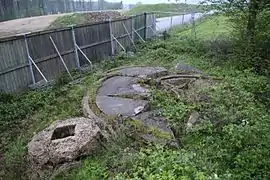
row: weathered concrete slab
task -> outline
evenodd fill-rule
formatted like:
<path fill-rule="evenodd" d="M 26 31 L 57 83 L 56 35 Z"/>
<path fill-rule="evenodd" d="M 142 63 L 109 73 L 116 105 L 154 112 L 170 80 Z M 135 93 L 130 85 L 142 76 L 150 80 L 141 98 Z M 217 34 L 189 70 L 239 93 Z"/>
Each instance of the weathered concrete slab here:
<path fill-rule="evenodd" d="M 162 67 L 133 67 L 129 68 L 125 68 L 120 70 L 120 74 L 124 76 L 129 76 L 136 77 L 145 78 L 149 77 L 154 78 L 162 76 L 169 74 L 168 73 L 167 69 L 166 69 Z"/>
<path fill-rule="evenodd" d="M 28 145 L 28 150 L 29 160 L 35 165 L 39 166 L 43 166 L 51 164 L 56 165 L 64 163 L 73 161 L 82 156 L 89 155 L 93 154 L 99 151 L 101 147 L 102 147 L 100 143 L 103 138 L 101 130 L 91 119 L 83 118 L 75 118 L 62 121 L 58 121 L 53 124 L 33 137 L 31 141 Z"/>
<path fill-rule="evenodd" d="M 188 64 L 184 61 L 179 61 L 175 67 L 175 70 L 180 71 L 184 73 L 196 73 L 203 74 L 203 72 L 196 68 L 195 68 L 192 66 Z"/>
<path fill-rule="evenodd" d="M 140 94 L 144 95 L 149 92 L 148 90 L 142 87 L 138 84 L 139 78 L 133 77 L 119 76 L 115 76 L 111 78 L 110 78 L 104 82 L 98 91 L 97 95 L 102 96 L 118 95 L 131 94 Z"/>
<path fill-rule="evenodd" d="M 182 86 L 183 85 L 191 82 L 192 81 L 197 80 L 194 78 L 176 78 L 172 79 L 169 79 L 164 81 L 170 84 L 178 86 Z"/>
<path fill-rule="evenodd" d="M 166 133 L 172 134 L 172 132 L 166 119 L 160 116 L 158 112 L 159 111 L 148 111 L 150 112 L 145 112 L 140 114 L 132 119 L 139 120 L 145 125 L 150 127 L 159 129 L 161 131 L 168 132 Z"/>
<path fill-rule="evenodd" d="M 134 116 L 140 113 L 146 109 L 147 109 L 148 105 L 148 101 L 140 100 L 136 100 L 125 98 L 116 97 L 102 96 L 97 96 L 96 99 L 96 103 L 100 110 L 104 112 L 107 115 L 111 116 L 119 114 L 130 117 L 130 116 Z"/>
<path fill-rule="evenodd" d="M 164 117 L 161 117 L 158 110 L 154 110 L 156 111 L 141 112 L 143 113 L 131 118 L 134 120 L 139 133 L 139 136 L 147 142 L 153 143 L 164 144 L 168 144 L 173 146 L 177 146 L 176 139 L 175 141 L 174 135 L 167 121 Z"/>
<path fill-rule="evenodd" d="M 159 115 L 158 111 L 148 111 L 148 101 L 138 99 L 135 95 L 139 95 L 139 97 L 145 97 L 145 94 L 150 94 L 149 90 L 139 84 L 139 80 L 143 78 L 157 78 L 162 76 L 166 76 L 168 72 L 165 68 L 159 67 L 128 67 L 120 70 L 120 75 L 112 77 L 106 80 L 102 85 L 98 91 L 96 99 L 96 103 L 100 110 L 107 115 L 112 116 L 119 114 L 133 118 L 134 123 L 138 123 L 141 128 L 140 133 L 141 137 L 147 142 L 164 143 L 164 144 L 171 143 L 175 144 L 175 141 L 173 133 L 169 126 L 169 124 L 166 119 L 165 119 Z"/>

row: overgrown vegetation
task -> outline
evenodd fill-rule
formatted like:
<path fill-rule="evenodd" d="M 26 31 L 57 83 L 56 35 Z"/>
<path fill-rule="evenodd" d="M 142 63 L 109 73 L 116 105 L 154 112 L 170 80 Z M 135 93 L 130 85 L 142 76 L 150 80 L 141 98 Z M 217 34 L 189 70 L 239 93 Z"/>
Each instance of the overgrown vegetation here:
<path fill-rule="evenodd" d="M 107 18 L 110 17 L 113 19 L 117 19 L 122 17 L 121 13 L 116 11 L 106 11 L 104 12 L 89 12 L 75 13 L 62 16 L 58 17 L 54 22 L 50 24 L 49 29 L 56 28 L 61 28 L 68 27 L 74 25 L 80 25 L 90 23 L 101 22 L 109 19 Z"/>
<path fill-rule="evenodd" d="M 151 12 L 155 11 L 158 13 L 154 13 L 158 16 L 156 17 L 166 17 L 172 15 L 170 14 L 166 14 L 169 12 L 177 14 L 175 15 L 179 14 L 195 12 L 201 12 L 205 11 L 208 7 L 207 6 L 187 4 L 179 3 L 181 4 L 176 3 L 178 4 L 143 4 L 135 6 L 133 9 L 129 10 L 126 14 L 128 15 L 132 15 L 141 14 L 147 12 Z"/>
<path fill-rule="evenodd" d="M 190 32 L 175 29 L 166 41 L 162 40 L 154 40 L 145 44 L 141 44 L 135 57 L 129 58 L 120 55 L 114 63 L 105 63 L 102 69 L 109 69 L 123 64 L 161 66 L 173 68 L 180 60 L 184 60 L 206 73 L 223 79 L 215 85 L 198 91 L 208 94 L 209 101 L 193 103 L 187 97 L 179 99 L 172 95 L 155 89 L 151 101 L 153 106 L 163 109 L 162 113 L 169 121 L 179 142 L 180 149 L 172 149 L 155 145 L 147 146 L 139 143 L 138 139 L 123 131 L 119 133 L 119 137 L 108 143 L 107 148 L 98 155 L 84 160 L 82 166 L 69 172 L 65 172 L 54 178 L 59 179 L 169 179 L 267 179 L 270 175 L 270 127 L 269 94 L 270 90 L 269 77 L 257 73 L 252 66 L 241 68 L 237 62 L 237 54 L 234 50 L 233 37 L 231 32 L 235 30 L 225 16 L 215 16 L 207 19 L 197 26 L 197 38 L 192 37 Z M 25 176 L 23 164 L 25 160 L 26 146 L 32 135 L 42 129 L 55 120 L 81 115 L 80 103 L 84 90 L 99 79 L 102 75 L 102 70 L 95 73 L 87 75 L 83 83 L 75 85 L 66 85 L 45 90 L 31 92 L 21 95 L 2 95 L 0 108 L 1 132 L 3 139 L 1 146 L 4 157 L 1 161 L 7 180 Z M 193 129 L 186 131 L 186 123 L 189 116 L 193 111 L 199 111 L 204 117 L 204 121 Z M 208 28 L 209 25 L 215 27 L 214 31 Z"/>
<path fill-rule="evenodd" d="M 83 13 L 73 13 L 75 14 L 67 15 L 66 15 L 62 17 L 58 17 L 48 28 L 60 28 L 67 27 L 73 25 L 82 24 L 87 23 L 87 14 Z"/>
<path fill-rule="evenodd" d="M 270 51 L 269 47 L 270 31 L 269 19 L 270 15 L 270 2 L 267 0 L 254 0 L 248 1 L 236 0 L 231 2 L 222 0 L 205 0 L 214 4 L 213 7 L 217 9 L 231 19 L 234 28 L 232 46 L 233 44 L 235 58 L 239 67 L 247 68 L 252 67 L 258 73 L 270 76 L 269 68 L 270 70 Z"/>

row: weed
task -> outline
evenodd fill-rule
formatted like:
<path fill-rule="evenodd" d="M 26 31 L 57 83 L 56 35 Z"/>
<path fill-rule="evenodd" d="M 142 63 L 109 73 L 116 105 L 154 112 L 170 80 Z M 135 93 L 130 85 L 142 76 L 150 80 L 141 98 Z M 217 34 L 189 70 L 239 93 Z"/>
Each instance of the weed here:
<path fill-rule="evenodd" d="M 81 13 L 74 13 L 74 14 L 62 16 L 63 17 L 59 17 L 49 26 L 50 30 L 52 28 L 61 28 L 66 27 L 71 25 L 82 24 L 87 22 L 87 14 Z"/>

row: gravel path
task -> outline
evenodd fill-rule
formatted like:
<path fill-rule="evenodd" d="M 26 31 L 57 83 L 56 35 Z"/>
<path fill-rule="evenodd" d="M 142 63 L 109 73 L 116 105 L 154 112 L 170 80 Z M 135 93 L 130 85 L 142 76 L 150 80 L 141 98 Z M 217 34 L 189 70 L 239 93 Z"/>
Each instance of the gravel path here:
<path fill-rule="evenodd" d="M 33 17 L 18 19 L 2 22 L 0 22 L 0 38 L 14 35 L 19 34 L 32 32 L 36 31 L 40 31 L 45 29 L 53 22 L 59 17 L 66 15 L 68 14 L 55 14 L 53 15 L 41 16 Z"/>

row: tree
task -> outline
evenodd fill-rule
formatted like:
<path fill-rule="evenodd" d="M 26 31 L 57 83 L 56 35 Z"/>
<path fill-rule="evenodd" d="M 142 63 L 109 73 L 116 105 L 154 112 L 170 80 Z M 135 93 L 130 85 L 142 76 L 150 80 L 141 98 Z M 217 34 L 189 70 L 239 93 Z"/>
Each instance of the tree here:
<path fill-rule="evenodd" d="M 246 29 L 247 35 L 246 33 L 247 37 L 251 42 L 253 38 L 254 40 L 254 33 L 256 26 L 258 13 L 259 13 L 270 6 L 270 1 L 268 0 L 207 0 L 204 2 L 209 2 L 211 3 L 213 8 L 217 9 L 219 11 L 225 12 L 226 14 L 234 16 L 240 13 L 245 15 L 247 24 Z"/>
<path fill-rule="evenodd" d="M 220 12 L 224 12 L 228 16 L 230 17 L 234 25 L 234 34 L 233 38 L 234 50 L 235 55 L 239 57 L 238 60 L 241 66 L 255 69 L 258 73 L 270 75 L 270 27 L 269 23 L 270 13 L 270 0 L 206 0 L 206 2 L 210 2 L 211 6 L 216 9 Z"/>

